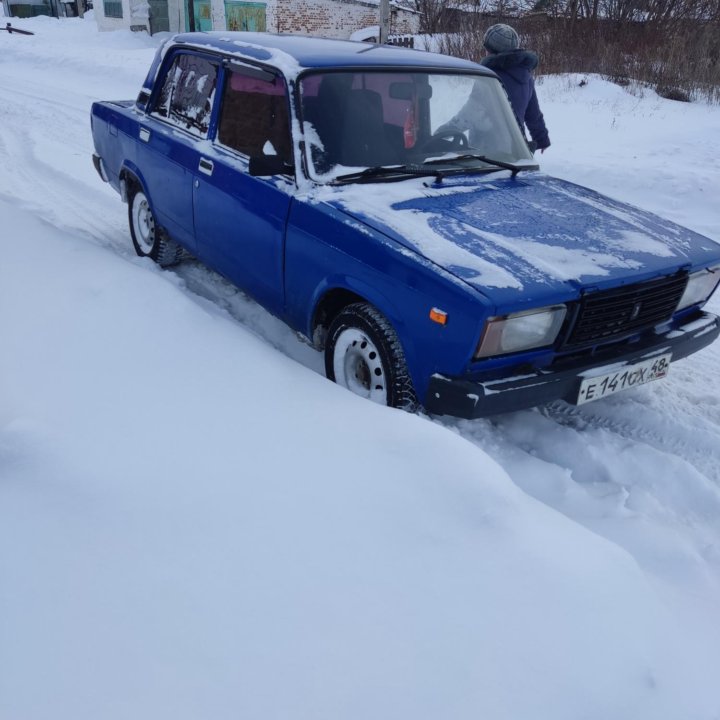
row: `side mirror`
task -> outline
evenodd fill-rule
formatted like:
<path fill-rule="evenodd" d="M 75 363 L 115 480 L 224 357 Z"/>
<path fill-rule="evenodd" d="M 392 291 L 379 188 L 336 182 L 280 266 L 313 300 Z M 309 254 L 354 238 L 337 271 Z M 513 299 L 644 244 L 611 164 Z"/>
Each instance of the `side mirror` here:
<path fill-rule="evenodd" d="M 261 155 L 259 156 L 251 156 L 249 159 L 249 175 L 254 176 L 263 177 L 277 175 L 286 175 L 291 173 L 294 168 L 277 155 Z"/>
<path fill-rule="evenodd" d="M 150 93 L 146 89 L 142 89 L 139 94 L 136 100 L 136 104 L 139 109 L 144 111 L 147 107 L 147 105 L 150 99 Z"/>

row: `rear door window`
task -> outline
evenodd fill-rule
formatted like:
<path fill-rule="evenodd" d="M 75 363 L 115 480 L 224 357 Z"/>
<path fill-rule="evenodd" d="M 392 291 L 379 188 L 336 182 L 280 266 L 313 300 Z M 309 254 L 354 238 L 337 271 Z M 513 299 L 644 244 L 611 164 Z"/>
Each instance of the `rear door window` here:
<path fill-rule="evenodd" d="M 230 69 L 226 74 L 218 126 L 218 143 L 248 156 L 277 155 L 287 163 L 291 163 L 291 143 L 287 87 L 283 78 L 261 70 Z"/>

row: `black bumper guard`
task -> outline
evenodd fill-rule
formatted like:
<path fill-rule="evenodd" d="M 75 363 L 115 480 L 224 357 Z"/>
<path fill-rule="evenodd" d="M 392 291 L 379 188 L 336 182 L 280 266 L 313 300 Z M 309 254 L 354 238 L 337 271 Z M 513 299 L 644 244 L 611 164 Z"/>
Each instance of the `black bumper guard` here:
<path fill-rule="evenodd" d="M 451 378 L 438 374 L 432 375 L 424 405 L 428 413 L 442 415 L 446 414 L 469 419 L 526 409 L 562 399 L 572 404 L 576 403 L 581 382 L 590 370 L 593 375 L 602 374 L 604 366 L 608 366 L 608 372 L 614 372 L 623 365 L 631 365 L 670 352 L 673 363 L 694 353 L 712 343 L 720 334 L 720 318 L 708 313 L 702 313 L 699 317 L 661 335 L 654 335 L 631 344 L 619 344 L 593 355 L 558 362 L 551 368 L 539 369 L 509 378 L 486 380 L 467 378 Z"/>

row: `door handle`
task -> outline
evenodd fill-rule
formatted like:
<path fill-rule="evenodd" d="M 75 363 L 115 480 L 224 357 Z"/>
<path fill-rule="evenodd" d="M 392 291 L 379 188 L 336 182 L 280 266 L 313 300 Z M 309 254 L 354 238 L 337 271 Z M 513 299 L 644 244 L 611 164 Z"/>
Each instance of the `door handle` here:
<path fill-rule="evenodd" d="M 205 158 L 200 158 L 199 165 L 199 171 L 209 176 L 213 174 L 214 165 L 212 161 Z"/>
<path fill-rule="evenodd" d="M 149 129 L 145 128 L 140 128 L 139 135 L 140 139 L 145 142 L 148 142 L 151 134 Z"/>

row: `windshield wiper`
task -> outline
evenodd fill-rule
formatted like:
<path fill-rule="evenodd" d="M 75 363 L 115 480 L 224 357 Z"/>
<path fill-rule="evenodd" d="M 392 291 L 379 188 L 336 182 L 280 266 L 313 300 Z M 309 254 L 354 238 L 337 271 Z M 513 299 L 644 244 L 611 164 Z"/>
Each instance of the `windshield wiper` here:
<path fill-rule="evenodd" d="M 425 161 L 424 165 L 436 165 L 447 164 L 458 161 L 471 160 L 478 160 L 501 169 L 511 170 L 513 178 L 519 172 L 526 170 L 536 170 L 540 166 L 534 165 L 517 165 L 488 157 L 484 155 L 476 154 L 463 154 L 451 158 L 437 159 Z M 468 168 L 468 170 L 480 170 L 487 171 L 489 168 Z"/>
<path fill-rule="evenodd" d="M 395 180 L 399 180 L 406 176 L 417 177 L 424 177 L 433 176 L 442 177 L 442 173 L 438 170 L 429 169 L 425 164 L 421 165 L 409 164 L 408 165 L 388 166 L 375 166 L 367 168 L 364 170 L 337 176 L 334 182 L 341 182 L 358 181 L 360 182 L 378 180 L 389 182 Z"/>

